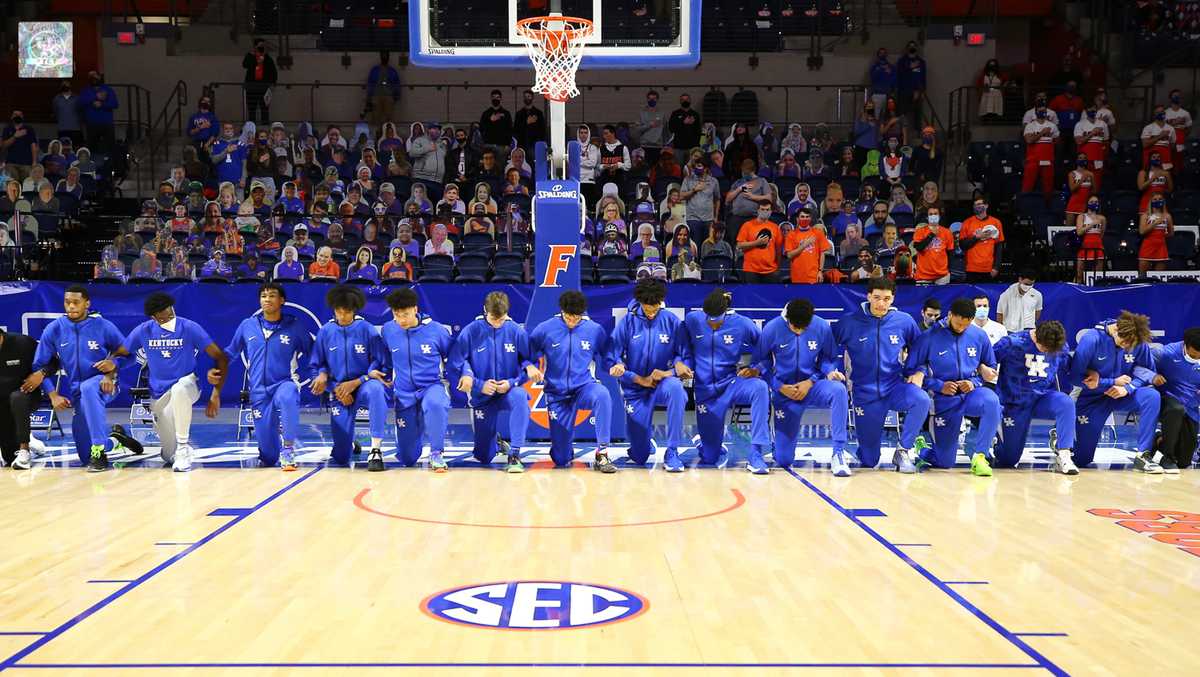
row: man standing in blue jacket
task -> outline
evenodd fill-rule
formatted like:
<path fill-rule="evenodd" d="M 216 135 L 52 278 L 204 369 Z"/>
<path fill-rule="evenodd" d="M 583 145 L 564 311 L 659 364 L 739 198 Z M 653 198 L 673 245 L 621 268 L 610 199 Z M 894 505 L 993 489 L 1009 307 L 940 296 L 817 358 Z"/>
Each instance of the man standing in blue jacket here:
<path fill-rule="evenodd" d="M 89 76 L 89 85 L 81 91 L 80 102 L 84 116 L 88 144 L 93 152 L 106 153 L 111 152 L 114 139 L 114 112 L 119 106 L 118 98 L 114 89 L 105 83 L 102 76 L 97 71 L 90 71 Z"/>
<path fill-rule="evenodd" d="M 382 441 L 387 431 L 387 406 L 385 385 L 371 374 L 382 374 L 384 357 L 378 328 L 356 315 L 365 305 L 365 295 L 359 287 L 338 284 L 326 293 L 326 304 L 333 310 L 334 318 L 319 329 L 309 363 L 315 373 L 311 387 L 312 394 L 319 396 L 326 392 L 332 377 L 333 389 L 330 411 L 333 442 L 330 458 L 338 465 L 347 466 L 356 443 L 354 439 L 354 426 L 359 410 L 365 408 L 368 416 L 371 445 L 367 462 L 367 471 L 376 472 L 384 470 Z"/>
<path fill-rule="evenodd" d="M 966 297 L 953 300 L 948 316 L 923 333 L 910 350 L 906 364 L 909 371 L 922 370 L 926 373 L 924 384 L 933 395 L 932 447 L 923 452 L 917 463 L 918 467 L 930 465 L 940 468 L 954 467 L 963 416 L 978 417 L 979 434 L 974 436 L 976 448 L 965 450 L 971 461 L 971 472 L 977 476 L 992 476 L 988 460 L 1001 420 L 999 399 L 994 391 L 983 387 L 980 366 L 995 369 L 996 361 L 990 340 L 985 332 L 973 324 L 975 312 L 974 302 Z"/>
<path fill-rule="evenodd" d="M 878 48 L 876 59 L 871 65 L 869 71 L 869 78 L 871 97 L 877 115 L 882 119 L 886 106 L 887 99 L 897 88 L 898 78 L 895 66 L 889 61 L 887 48 Z"/>
<path fill-rule="evenodd" d="M 460 374 L 458 389 L 466 394 L 473 413 L 474 444 L 473 455 L 480 463 L 490 464 L 498 449 L 506 455 L 506 472 L 515 474 L 525 471 L 519 455 L 526 439 L 530 416 L 529 393 L 520 385 L 527 374 L 531 379 L 536 372 L 532 367 L 528 336 L 523 327 L 509 317 L 509 298 L 504 292 L 492 291 L 485 297 L 484 314 L 463 328 L 454 343 L 449 363 L 451 373 Z M 499 416 L 508 413 L 510 442 L 503 440 L 498 433 Z"/>
<path fill-rule="evenodd" d="M 1069 383 L 1084 388 L 1076 402 L 1076 438 L 1075 461 L 1082 468 L 1092 463 L 1104 423 L 1116 411 L 1136 411 L 1139 415 L 1137 427 L 1137 453 L 1133 462 L 1134 470 L 1150 474 L 1163 474 L 1163 468 L 1154 458 L 1154 437 L 1161 404 L 1159 392 L 1150 386 L 1156 375 L 1154 359 L 1149 344 L 1151 337 L 1148 316 L 1123 311 L 1115 321 L 1108 321 L 1083 333 L 1072 359 Z"/>
<path fill-rule="evenodd" d="M 436 473 L 444 473 L 449 469 L 443 455 L 448 424 L 450 401 L 444 378 L 445 363 L 450 354 L 452 341 L 449 328 L 419 313 L 417 294 L 410 289 L 405 288 L 392 291 L 386 298 L 394 320 L 382 326 L 381 336 L 391 360 L 392 383 L 396 409 L 397 458 L 404 466 L 415 466 L 421 456 L 423 438 L 427 437 L 430 445 L 430 468 Z"/>
<path fill-rule="evenodd" d="M 569 467 L 575 455 L 573 446 L 574 432 L 579 412 L 589 409 L 592 413 L 597 446 L 593 463 L 594 470 L 607 474 L 617 472 L 608 454 L 612 401 L 610 393 L 594 376 L 595 366 L 603 366 L 608 336 L 603 327 L 586 316 L 587 299 L 580 291 L 564 291 L 559 298 L 560 314 L 543 321 L 529 335 L 531 360 L 545 359 L 544 373 L 531 374 L 535 382 L 544 380 L 544 395 L 547 405 L 551 438 L 551 457 L 557 467 Z"/>
<path fill-rule="evenodd" d="M 1078 475 L 1078 469 L 1072 458 L 1075 444 L 1075 401 L 1060 389 L 1059 375 L 1069 370 L 1070 354 L 1065 349 L 1065 329 L 1059 321 L 1041 321 L 1034 330 L 1026 330 L 1003 337 L 993 346 L 999 366 L 999 396 L 1003 408 L 1000 435 L 995 452 L 995 467 L 1014 468 L 1022 458 L 1032 418 L 1052 418 L 1057 422 L 1053 464 L 1055 471 L 1068 475 Z"/>
<path fill-rule="evenodd" d="M 295 444 L 299 429 L 299 381 L 295 370 L 301 354 L 310 355 L 312 348 L 312 337 L 295 315 L 282 313 L 287 296 L 282 285 L 268 281 L 259 287 L 260 312 L 242 321 L 225 351 L 232 358 L 243 353 L 248 363 L 247 370 L 251 404 L 260 461 L 264 467 L 272 467 L 279 463 L 284 471 L 296 471 Z M 210 373 L 209 383 L 215 382 Z M 280 433 L 282 425 L 282 446 Z"/>
<path fill-rule="evenodd" d="M 107 453 L 124 449 L 140 455 L 141 445 L 129 437 L 111 432 L 105 421 L 105 408 L 119 393 L 116 381 L 119 368 L 116 358 L 130 355 L 122 345 L 123 336 L 110 321 L 90 312 L 90 299 L 86 287 L 73 285 L 64 290 L 64 316 L 60 316 L 48 325 L 41 335 L 32 366 L 32 372 L 22 387 L 27 393 L 42 385 L 54 409 L 61 411 L 74 405 L 76 412 L 71 424 L 78 456 L 89 472 L 102 472 L 109 468 Z M 65 397 L 49 384 L 44 384 L 45 369 L 54 357 L 58 357 L 70 388 L 69 397 Z"/>
<path fill-rule="evenodd" d="M 155 428 L 161 443 L 161 458 L 177 472 L 191 471 L 194 453 L 190 440 L 193 406 L 200 397 L 199 381 L 195 373 L 197 355 L 204 351 L 215 363 L 212 375 L 218 381 L 213 387 L 206 408 L 207 418 L 216 418 L 220 405 L 220 392 L 228 371 L 228 357 L 198 323 L 175 315 L 175 299 L 163 292 L 152 292 L 144 300 L 144 313 L 151 318 L 134 329 L 123 343 L 126 351 L 137 356 L 146 366 Z"/>
<path fill-rule="evenodd" d="M 666 447 L 662 465 L 669 472 L 681 472 L 685 469 L 678 452 L 682 434 L 684 408 L 687 402 L 687 394 L 677 374 L 680 356 L 678 331 L 681 323 L 677 316 L 664 310 L 666 284 L 652 278 L 642 278 L 634 288 L 634 300 L 625 316 L 618 321 L 609 344 L 610 374 L 621 383 L 627 421 L 630 460 L 639 465 L 645 465 L 652 451 L 651 433 L 655 406 L 666 406 Z"/>
<path fill-rule="evenodd" d="M 810 407 L 828 408 L 830 412 L 833 450 L 831 460 L 832 473 L 838 477 L 850 477 L 850 456 L 847 450 L 848 395 L 844 381 L 845 377 L 838 368 L 840 355 L 833 337 L 833 330 L 828 322 L 815 314 L 813 304 L 807 298 L 789 301 L 781 316 L 770 320 L 763 329 L 756 361 L 767 376 L 775 412 L 775 463 L 784 468 L 790 467 L 794 461 L 798 434 L 804 411 Z"/>
<path fill-rule="evenodd" d="M 761 331 L 752 321 L 730 309 L 731 295 L 718 287 L 706 297 L 701 310 L 688 313 L 681 328 L 682 368 L 678 370 L 681 378 L 693 378 L 696 404 L 697 426 L 700 438 L 699 453 L 700 463 L 724 468 L 728 455 L 723 446 L 726 413 L 733 405 L 749 406 L 751 411 L 751 447 L 746 467 L 753 474 L 766 475 L 769 471 L 763 458 L 763 450 L 771 443 L 769 427 L 770 392 L 756 365 L 738 367 L 743 355 L 756 355 Z"/>
<path fill-rule="evenodd" d="M 924 374 L 919 370 L 905 370 L 903 362 L 904 350 L 912 348 L 921 333 L 912 317 L 892 307 L 895 296 L 895 282 L 887 278 L 870 278 L 867 285 L 867 301 L 841 318 L 835 328 L 835 340 L 844 348 L 849 359 L 859 462 L 866 467 L 873 467 L 879 463 L 884 421 L 888 411 L 893 410 L 905 415 L 898 446 L 892 458 L 897 470 L 902 473 L 916 473 L 915 460 L 910 452 L 929 412 L 930 399 L 922 389 Z"/>
<path fill-rule="evenodd" d="M 1153 350 L 1156 366 L 1157 376 L 1154 381 L 1161 395 L 1161 409 L 1160 418 L 1162 434 L 1158 447 L 1162 457 L 1160 464 L 1166 472 L 1178 472 L 1180 468 L 1190 467 L 1197 447 L 1197 430 L 1200 423 L 1200 326 L 1186 329 L 1181 340 Z"/>

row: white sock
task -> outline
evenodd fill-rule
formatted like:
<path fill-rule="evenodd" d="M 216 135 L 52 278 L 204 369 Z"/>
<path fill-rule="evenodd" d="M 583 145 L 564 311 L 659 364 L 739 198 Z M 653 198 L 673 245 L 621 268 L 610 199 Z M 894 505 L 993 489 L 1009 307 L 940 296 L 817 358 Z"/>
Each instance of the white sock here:
<path fill-rule="evenodd" d="M 371 449 L 380 449 L 382 444 L 382 438 L 371 438 Z"/>

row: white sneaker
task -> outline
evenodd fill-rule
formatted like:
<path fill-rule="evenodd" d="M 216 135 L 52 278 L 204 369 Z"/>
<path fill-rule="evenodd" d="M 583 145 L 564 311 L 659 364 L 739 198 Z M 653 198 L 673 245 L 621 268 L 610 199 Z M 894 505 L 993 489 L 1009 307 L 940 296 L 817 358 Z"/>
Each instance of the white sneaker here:
<path fill-rule="evenodd" d="M 25 449 L 20 449 L 12 464 L 12 468 L 15 470 L 26 470 L 31 468 L 31 455 L 29 450 Z"/>
<path fill-rule="evenodd" d="M 1071 450 L 1057 450 L 1052 463 L 1055 471 L 1067 475 L 1078 475 L 1079 471 L 1075 463 L 1073 462 Z"/>
<path fill-rule="evenodd" d="M 173 467 L 173 472 L 189 472 L 192 468 L 193 456 L 194 452 L 189 444 L 179 444 L 176 449 Z"/>
<path fill-rule="evenodd" d="M 29 442 L 29 450 L 31 457 L 38 457 L 46 455 L 46 450 L 44 442 L 31 434 Z"/>
<path fill-rule="evenodd" d="M 848 453 L 844 451 L 834 451 L 831 458 L 831 468 L 832 474 L 836 477 L 847 477 L 851 476 L 851 470 L 849 466 Z"/>

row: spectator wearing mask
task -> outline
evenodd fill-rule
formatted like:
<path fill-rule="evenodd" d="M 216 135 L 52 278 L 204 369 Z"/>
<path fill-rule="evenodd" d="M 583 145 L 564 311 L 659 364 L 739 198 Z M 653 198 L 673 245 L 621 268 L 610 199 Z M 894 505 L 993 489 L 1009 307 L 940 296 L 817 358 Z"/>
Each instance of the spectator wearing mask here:
<path fill-rule="evenodd" d="M 1089 267 L 1098 272 L 1103 270 L 1105 258 L 1103 239 L 1106 228 L 1106 216 L 1100 212 L 1101 206 L 1100 196 L 1090 195 L 1086 203 L 1086 211 L 1076 216 L 1074 223 L 1075 231 L 1081 242 L 1077 255 L 1075 283 L 1084 284 L 1085 278 L 1085 271 Z"/>
<path fill-rule="evenodd" d="M 1182 168 L 1184 150 L 1193 124 L 1192 118 L 1189 111 L 1183 107 L 1182 94 L 1181 90 L 1175 89 L 1169 93 L 1169 105 L 1164 112 L 1164 122 L 1173 129 L 1175 133 L 1172 162 L 1173 167 L 1177 169 Z"/>
<path fill-rule="evenodd" d="M 680 188 L 680 197 L 685 203 L 685 220 L 690 228 L 702 239 L 720 212 L 720 190 L 718 182 L 708 173 L 709 165 L 707 159 L 702 158 L 692 164 Z"/>
<path fill-rule="evenodd" d="M 949 252 L 954 248 L 954 235 L 950 230 L 940 224 L 941 211 L 934 206 L 928 210 L 926 221 L 917 225 L 912 244 L 917 254 L 916 269 L 914 277 L 919 284 L 945 285 L 950 282 L 949 265 Z"/>
<path fill-rule="evenodd" d="M 646 104 L 640 113 L 638 123 L 636 127 L 640 147 L 646 150 L 647 156 L 647 163 L 652 165 L 656 163 L 664 142 L 664 134 L 666 130 L 666 117 L 663 111 L 657 107 L 659 95 L 656 90 L 649 90 L 646 95 Z"/>
<path fill-rule="evenodd" d="M 737 239 L 737 248 L 742 254 L 743 281 L 749 283 L 773 283 L 779 268 L 779 253 L 782 242 L 782 236 L 778 225 L 771 220 L 772 211 L 770 205 L 764 204 L 758 207 L 755 218 L 745 221 L 740 227 Z"/>
<path fill-rule="evenodd" d="M 850 278 L 851 282 L 865 282 L 869 279 L 875 277 L 884 277 L 883 269 L 876 263 L 873 255 L 868 247 L 864 246 L 860 248 L 857 256 L 858 262 L 858 266 L 851 271 Z"/>
<path fill-rule="evenodd" d="M 1166 270 L 1169 259 L 1167 240 L 1174 235 L 1175 225 L 1172 217 L 1167 210 L 1165 197 L 1159 193 L 1154 193 L 1149 203 L 1149 210 L 1140 215 L 1138 232 L 1141 237 L 1138 258 L 1139 275 L 1144 277 L 1149 270 Z"/>
<path fill-rule="evenodd" d="M 1018 274 L 1018 281 L 1009 286 L 998 299 L 996 317 L 998 322 L 1002 323 L 1009 333 L 1032 329 L 1039 323 L 1043 307 L 1043 295 L 1035 288 L 1036 270 L 1026 269 Z"/>
<path fill-rule="evenodd" d="M 1176 140 L 1176 129 L 1167 123 L 1166 110 L 1163 106 L 1159 105 L 1154 108 L 1152 121 L 1143 128 L 1141 136 L 1143 155 L 1143 168 L 1150 166 L 1150 158 L 1152 153 L 1158 153 L 1162 162 L 1162 168 L 1170 172 L 1174 166 L 1172 162 Z"/>
<path fill-rule="evenodd" d="M 825 253 L 833 248 L 821 228 L 813 228 L 813 211 L 807 208 L 801 208 L 796 218 L 795 227 L 788 232 L 784 240 L 784 252 L 789 262 L 790 281 L 794 284 L 817 284 L 823 280 Z"/>
<path fill-rule="evenodd" d="M 187 123 L 187 133 L 189 140 L 200 156 L 206 158 L 212 145 L 220 137 L 221 124 L 212 109 L 211 97 L 202 95 L 197 105 L 197 110 L 189 119 Z"/>
<path fill-rule="evenodd" d="M 923 332 L 927 331 L 936 325 L 941 316 L 941 308 L 940 303 L 937 298 L 929 297 L 924 301 L 919 319 L 917 324 L 920 331 Z"/>
<path fill-rule="evenodd" d="M 898 78 L 896 68 L 889 60 L 886 48 L 881 48 L 877 50 L 875 61 L 870 66 L 868 75 L 871 100 L 874 104 L 874 110 L 883 110 L 888 97 L 894 94 L 897 90 Z"/>
<path fill-rule="evenodd" d="M 977 84 L 982 91 L 979 104 L 979 115 L 983 121 L 997 120 L 1004 115 L 1004 99 L 1002 89 L 1006 82 L 996 59 L 990 59 L 985 65 Z"/>
<path fill-rule="evenodd" d="M 1045 119 L 1056 127 L 1058 126 L 1057 114 L 1052 110 L 1048 108 L 1048 101 L 1046 92 L 1042 91 L 1035 94 L 1033 106 L 1024 113 L 1022 119 L 1022 125 L 1024 126 L 1038 119 L 1037 112 L 1040 109 L 1045 109 Z"/>
<path fill-rule="evenodd" d="M 998 275 L 1005 239 L 1001 222 L 993 216 L 988 215 L 988 202 L 980 196 L 973 201 L 973 215 L 964 220 L 959 235 L 959 244 L 965 254 L 967 281 L 973 283 L 993 281 Z"/>
<path fill-rule="evenodd" d="M 1111 139 L 1108 125 L 1098 117 L 1098 113 L 1096 107 L 1089 107 L 1083 116 L 1075 126 L 1073 134 L 1077 149 L 1084 155 L 1088 162 L 1088 169 L 1092 171 L 1094 183 L 1093 189 L 1098 193 L 1102 181 L 1109 144 Z"/>
<path fill-rule="evenodd" d="M 498 89 L 491 92 L 491 106 L 482 113 L 479 122 L 479 129 L 484 143 L 505 154 L 513 139 L 514 126 L 511 113 L 502 106 L 502 92 Z"/>
<path fill-rule="evenodd" d="M 908 136 L 908 128 L 905 124 L 903 119 L 897 112 L 897 103 L 895 97 L 889 97 L 885 102 L 885 106 L 879 116 L 879 132 L 882 146 L 886 149 L 888 145 L 888 141 L 894 138 L 898 141 L 897 147 L 907 144 Z"/>
<path fill-rule="evenodd" d="M 746 158 L 740 166 L 740 177 L 731 186 L 725 197 L 725 202 L 730 215 L 730 225 L 737 223 L 740 231 L 741 222 L 751 219 L 762 209 L 768 210 L 768 216 L 774 208 L 774 199 L 767 181 L 755 173 L 757 166 L 752 159 Z"/>
<path fill-rule="evenodd" d="M 535 93 L 531 90 L 526 90 L 523 95 L 524 106 L 515 113 L 514 120 L 514 135 L 518 146 L 528 153 L 533 153 L 536 143 L 547 139 L 547 127 L 544 113 L 534 105 Z"/>
<path fill-rule="evenodd" d="M 267 52 L 267 45 L 265 39 L 259 38 L 254 41 L 253 49 L 243 57 L 242 66 L 245 71 L 244 86 L 247 115 L 248 120 L 267 124 L 270 118 L 269 112 L 270 98 L 269 94 L 272 86 L 277 80 L 277 68 L 274 60 Z"/>
<path fill-rule="evenodd" d="M 1055 146 L 1060 134 L 1057 123 L 1048 118 L 1046 107 L 1038 107 L 1035 111 L 1035 119 L 1024 126 L 1023 135 L 1026 144 L 1024 172 L 1022 178 L 1022 192 L 1032 192 L 1039 182 L 1043 196 L 1048 200 L 1051 196 L 1054 177 Z"/>
<path fill-rule="evenodd" d="M 372 128 L 381 129 L 384 124 L 393 121 L 394 109 L 399 100 L 401 91 L 399 73 L 390 63 L 390 53 L 386 51 L 380 51 L 380 62 L 373 66 L 369 72 L 367 80 L 367 104 L 366 108 Z"/>
<path fill-rule="evenodd" d="M 96 70 L 88 73 L 89 85 L 82 90 L 80 98 L 89 146 L 103 153 L 111 151 L 115 140 L 114 112 L 119 106 L 117 94 L 109 85 L 105 84 L 102 76 Z"/>
<path fill-rule="evenodd" d="M 6 126 L 0 136 L 0 150 L 6 150 L 6 160 L 5 169 L 11 179 L 15 179 L 19 184 L 25 181 L 30 175 L 34 164 L 41 154 L 36 131 L 25 123 L 23 111 L 17 109 L 12 112 L 10 124 Z"/>
<path fill-rule="evenodd" d="M 1073 141 L 1073 132 L 1076 125 L 1082 118 L 1085 107 L 1084 101 L 1077 93 L 1077 82 L 1069 81 L 1062 92 L 1053 98 L 1048 104 L 1048 108 L 1056 113 L 1058 120 L 1058 125 L 1062 136 Z M 1068 152 L 1071 152 L 1070 145 L 1068 144 Z"/>
<path fill-rule="evenodd" d="M 679 108 L 672 112 L 668 120 L 667 126 L 678 164 L 684 164 L 691 149 L 700 147 L 703 128 L 702 119 L 699 112 L 692 108 L 691 98 L 689 94 L 685 93 L 679 96 Z"/>
<path fill-rule="evenodd" d="M 920 183 L 936 181 L 940 178 L 944 161 L 943 155 L 938 146 L 935 129 L 931 126 L 926 126 L 921 131 L 920 143 L 913 148 L 911 159 L 911 173 L 916 176 Z"/>
<path fill-rule="evenodd" d="M 1106 92 L 1103 88 L 1099 88 L 1096 92 L 1093 105 L 1097 110 L 1097 118 L 1102 121 L 1107 125 L 1110 132 L 1116 131 L 1116 122 L 1115 115 L 1108 104 L 1108 98 Z"/>
<path fill-rule="evenodd" d="M 412 175 L 414 180 L 423 182 L 432 199 L 440 199 L 442 191 L 442 180 L 445 176 L 447 145 L 445 140 L 440 138 L 441 128 L 440 123 L 430 122 L 425 127 L 425 134 L 418 138 L 412 139 L 408 153 L 412 161 Z"/>
<path fill-rule="evenodd" d="M 876 116 L 876 111 L 886 104 L 886 96 L 884 96 L 878 109 L 873 99 L 865 102 L 863 109 L 859 116 L 855 121 L 852 132 L 854 144 L 855 165 L 863 165 L 869 152 L 878 149 L 880 138 L 879 120 Z"/>
<path fill-rule="evenodd" d="M 221 136 L 211 147 L 212 159 L 217 180 L 222 183 L 227 182 L 240 188 L 245 188 L 245 163 L 249 153 L 249 148 L 241 140 L 237 133 L 235 126 L 230 122 L 224 122 L 221 126 Z"/>
<path fill-rule="evenodd" d="M 475 152 L 471 149 L 468 143 L 468 136 L 466 130 L 456 128 L 454 146 L 447 154 L 445 163 L 446 167 L 446 173 L 443 179 L 443 183 L 456 183 L 463 185 L 471 179 L 467 178 L 474 173 L 477 167 L 479 159 Z"/>
<path fill-rule="evenodd" d="M 916 41 L 910 41 L 906 46 L 906 52 L 896 62 L 897 82 L 897 92 L 898 114 L 911 116 L 911 124 L 915 129 L 921 125 L 921 99 L 926 89 L 927 83 L 927 63 L 919 54 Z"/>
<path fill-rule="evenodd" d="M 82 131 L 81 102 L 80 97 L 73 93 L 70 81 L 65 80 L 60 83 L 59 93 L 55 95 L 51 103 L 52 110 L 56 125 L 58 138 L 67 137 L 71 139 L 74 146 L 81 146 L 85 139 Z"/>
<path fill-rule="evenodd" d="M 1149 207 L 1152 196 L 1170 194 L 1174 188 L 1173 176 L 1164 166 L 1163 156 L 1171 151 L 1167 150 L 1156 150 L 1150 154 L 1148 167 L 1139 171 L 1137 178 L 1137 189 L 1143 193 L 1139 205 L 1139 213 L 1145 213 Z"/>
<path fill-rule="evenodd" d="M 1066 207 L 1066 220 L 1068 224 L 1075 222 L 1077 216 L 1083 213 L 1091 196 L 1097 193 L 1094 175 L 1088 167 L 1090 163 L 1085 153 L 1079 152 L 1076 157 L 1075 168 L 1067 174 L 1067 183 L 1069 198 Z"/>

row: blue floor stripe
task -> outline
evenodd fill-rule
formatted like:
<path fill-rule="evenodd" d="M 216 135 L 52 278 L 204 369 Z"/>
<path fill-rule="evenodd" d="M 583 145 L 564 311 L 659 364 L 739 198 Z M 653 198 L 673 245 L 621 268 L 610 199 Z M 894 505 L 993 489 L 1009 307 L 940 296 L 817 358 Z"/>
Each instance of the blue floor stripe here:
<path fill-rule="evenodd" d="M 848 509 L 846 514 L 858 517 L 886 517 L 886 514 L 881 510 L 874 508 L 862 508 L 858 509 Z"/>
<path fill-rule="evenodd" d="M 253 509 L 247 508 L 217 508 L 210 512 L 207 516 L 218 517 L 228 516 L 233 517 L 242 517 L 251 513 Z"/>
<path fill-rule="evenodd" d="M 252 508 L 240 509 L 235 519 L 230 520 L 194 543 L 102 599 L 74 617 L 63 623 L 24 648 L 16 652 L 0 663 L 0 672 L 15 666 L 19 661 L 114 602 L 209 542 L 319 472 L 321 468 L 317 467 L 301 476 L 266 498 Z"/>
<path fill-rule="evenodd" d="M 927 663 L 921 662 L 901 663 L 839 662 L 720 663 L 622 662 L 415 662 L 301 662 L 293 663 L 279 662 L 213 663 L 191 663 L 29 663 L 12 666 L 16 669 L 176 669 L 199 668 L 220 669 L 243 668 L 259 669 L 278 668 L 315 668 L 322 669 L 345 668 L 463 668 L 470 669 L 493 668 L 674 668 L 735 669 L 806 668 L 945 669 L 1038 669 L 1044 667 L 1037 663 Z"/>
<path fill-rule="evenodd" d="M 863 521 L 849 509 L 842 507 L 839 503 L 808 480 L 789 469 L 784 469 L 793 477 L 836 510 L 844 515 L 880 544 L 920 574 L 941 591 L 1036 662 L 1041 667 L 1055 675 L 1067 677 L 1068 673 L 1006 628 L 981 609 L 977 607 L 923 566 L 917 562 Z"/>
<path fill-rule="evenodd" d="M 48 632 L 26 631 L 0 631 L 0 636 L 39 636 L 49 634 Z"/>

